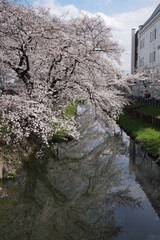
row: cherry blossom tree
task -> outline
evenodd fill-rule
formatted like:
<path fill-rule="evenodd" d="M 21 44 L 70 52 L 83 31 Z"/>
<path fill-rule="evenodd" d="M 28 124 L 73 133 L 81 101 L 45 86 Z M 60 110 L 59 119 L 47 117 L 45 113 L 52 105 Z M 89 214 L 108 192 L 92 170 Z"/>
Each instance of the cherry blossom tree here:
<path fill-rule="evenodd" d="M 60 117 L 64 109 L 64 103 L 77 100 L 80 101 L 90 101 L 95 107 L 95 113 L 98 118 L 112 124 L 113 122 L 121 112 L 126 100 L 124 96 L 124 90 L 127 86 L 126 82 L 121 79 L 121 74 L 118 68 L 120 61 L 121 50 L 118 48 L 118 44 L 112 38 L 111 30 L 99 16 L 93 17 L 82 15 L 74 19 L 68 20 L 50 15 L 49 11 L 43 8 L 36 9 L 32 7 L 26 7 L 4 1 L 0 1 L 0 63 L 6 73 L 9 73 L 19 78 L 24 85 L 25 89 L 24 93 L 18 96 L 3 96 L 1 99 L 1 106 L 3 125 L 7 125 L 7 134 L 9 141 L 11 136 L 16 136 L 16 139 L 30 136 L 33 133 L 40 137 L 47 143 L 53 133 L 52 128 L 53 123 L 58 125 L 59 129 L 65 126 L 73 137 L 78 137 L 75 127 L 75 121 L 66 119 L 60 120 Z M 53 104 L 57 105 L 56 112 L 53 108 Z"/>
<path fill-rule="evenodd" d="M 131 95 L 136 96 L 134 97 L 139 97 L 139 96 L 147 98 L 152 97 L 156 99 L 159 99 L 160 93 L 160 70 L 158 66 L 157 68 L 153 69 L 148 69 L 141 71 L 136 72 L 134 75 L 130 75 L 126 76 L 126 81 L 132 86 Z"/>

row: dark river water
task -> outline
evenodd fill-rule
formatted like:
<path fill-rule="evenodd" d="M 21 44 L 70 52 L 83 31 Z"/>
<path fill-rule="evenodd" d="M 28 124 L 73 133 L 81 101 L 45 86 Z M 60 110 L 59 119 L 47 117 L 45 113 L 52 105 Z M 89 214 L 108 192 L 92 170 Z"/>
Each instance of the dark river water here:
<path fill-rule="evenodd" d="M 58 148 L 56 152 L 52 151 L 44 156 L 37 165 L 30 167 L 23 171 L 17 179 L 13 181 L 4 181 L 0 182 L 0 240 L 105 240 L 109 239 L 120 240 L 160 240 L 160 169 L 148 155 L 131 139 L 123 132 L 117 129 L 115 136 L 108 136 L 100 124 L 90 117 L 90 112 L 84 112 L 83 117 L 79 116 L 78 120 L 81 125 L 80 130 L 82 134 L 80 140 L 61 144 Z"/>

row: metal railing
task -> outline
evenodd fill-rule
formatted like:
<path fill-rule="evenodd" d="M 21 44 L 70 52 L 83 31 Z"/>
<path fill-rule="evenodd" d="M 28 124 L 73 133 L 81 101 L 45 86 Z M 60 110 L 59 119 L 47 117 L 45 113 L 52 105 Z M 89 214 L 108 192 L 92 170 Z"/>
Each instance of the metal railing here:
<path fill-rule="evenodd" d="M 125 111 L 129 114 L 134 118 L 136 118 L 143 121 L 151 124 L 157 127 L 160 127 L 160 119 L 155 117 L 154 116 L 143 113 L 136 110 L 127 108 Z"/>

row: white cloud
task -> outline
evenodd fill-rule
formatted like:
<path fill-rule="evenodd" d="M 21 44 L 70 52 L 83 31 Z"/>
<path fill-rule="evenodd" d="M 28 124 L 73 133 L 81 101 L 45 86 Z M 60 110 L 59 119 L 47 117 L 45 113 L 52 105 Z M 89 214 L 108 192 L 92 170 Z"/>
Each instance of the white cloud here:
<path fill-rule="evenodd" d="M 130 71 L 131 47 L 131 29 L 134 28 L 138 28 L 138 26 L 144 23 L 150 16 L 154 9 L 153 7 L 146 7 L 135 11 L 118 14 L 111 17 L 99 12 L 98 14 L 103 18 L 108 26 L 111 27 L 114 38 L 119 42 L 119 46 L 123 49 L 124 49 L 124 53 L 122 55 L 122 69 L 123 69 L 128 72 Z M 82 12 L 92 15 L 96 15 L 85 11 L 81 11 L 74 6 L 75 5 L 66 5 L 64 6 L 59 3 L 55 0 L 45 0 L 47 1 L 39 0 L 35 0 L 34 3 L 35 6 L 43 6 L 50 9 L 51 13 L 60 16 L 64 15 L 68 13 L 67 17 L 75 17 L 79 15 Z"/>
<path fill-rule="evenodd" d="M 60 16 L 68 14 L 69 17 L 73 17 L 73 18 L 79 15 L 80 11 L 73 5 L 72 4 L 66 5 L 64 6 L 59 3 L 55 0 L 45 0 L 47 1 L 39 0 L 35 0 L 33 4 L 35 5 L 33 6 L 39 7 L 37 6 L 42 6 L 46 8 L 50 9 L 51 14 L 56 14 L 54 15 Z"/>

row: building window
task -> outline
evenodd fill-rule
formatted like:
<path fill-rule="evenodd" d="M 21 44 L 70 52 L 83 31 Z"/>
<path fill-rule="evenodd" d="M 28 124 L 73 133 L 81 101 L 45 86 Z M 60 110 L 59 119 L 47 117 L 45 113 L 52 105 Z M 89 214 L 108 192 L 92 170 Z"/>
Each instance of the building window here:
<path fill-rule="evenodd" d="M 156 52 L 154 50 L 153 55 L 153 60 L 155 63 L 156 57 Z"/>
<path fill-rule="evenodd" d="M 154 39 L 156 39 L 156 29 L 154 29 Z"/>
<path fill-rule="evenodd" d="M 156 33 L 157 35 L 156 30 L 155 28 L 150 34 L 150 42 L 151 42 L 156 39 Z"/>
<path fill-rule="evenodd" d="M 149 59 L 149 63 L 151 63 L 155 62 L 156 58 L 156 52 L 155 51 L 151 53 L 150 52 Z"/>
<path fill-rule="evenodd" d="M 145 39 L 143 38 L 140 42 L 140 49 L 142 49 L 145 45 Z"/>

